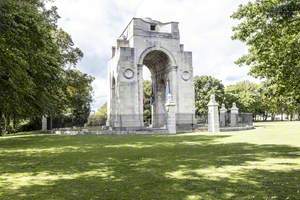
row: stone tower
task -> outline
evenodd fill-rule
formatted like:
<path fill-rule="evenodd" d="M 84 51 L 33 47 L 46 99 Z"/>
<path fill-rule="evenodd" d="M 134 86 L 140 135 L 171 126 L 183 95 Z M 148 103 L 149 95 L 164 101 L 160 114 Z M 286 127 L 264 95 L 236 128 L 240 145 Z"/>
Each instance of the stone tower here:
<path fill-rule="evenodd" d="M 148 67 L 151 73 L 152 85 L 152 128 L 159 128 L 165 127 L 166 123 L 165 117 L 166 113 L 165 105 L 167 98 L 171 98 L 176 106 L 177 125 L 182 125 L 191 123 L 193 115 L 195 111 L 194 100 L 193 72 L 192 59 L 192 52 L 184 51 L 184 45 L 180 43 L 180 38 L 178 22 L 172 22 L 164 23 L 148 18 L 133 18 L 117 40 L 116 46 L 112 46 L 112 57 L 108 63 L 109 69 L 108 77 L 110 90 L 108 98 L 108 116 L 107 125 L 115 129 L 121 128 L 127 130 L 135 130 L 144 127 L 143 118 L 143 67 Z M 183 121 L 182 116 L 187 116 Z"/>

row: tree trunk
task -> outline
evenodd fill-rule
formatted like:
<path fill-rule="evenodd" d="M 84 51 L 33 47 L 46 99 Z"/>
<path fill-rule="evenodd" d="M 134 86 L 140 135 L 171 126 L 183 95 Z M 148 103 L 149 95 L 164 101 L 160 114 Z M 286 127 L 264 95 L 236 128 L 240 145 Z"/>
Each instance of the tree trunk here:
<path fill-rule="evenodd" d="M 4 124 L 3 115 L 1 111 L 0 114 L 0 135 L 3 135 L 4 131 Z"/>
<path fill-rule="evenodd" d="M 6 121 L 6 129 L 9 134 L 12 132 L 11 127 L 11 122 L 10 115 L 9 115 L 5 118 L 7 118 Z"/>
<path fill-rule="evenodd" d="M 4 126 L 3 128 L 3 132 L 4 134 L 7 130 L 7 122 L 5 114 L 3 114 L 3 118 L 4 124 L 3 122 Z"/>
<path fill-rule="evenodd" d="M 290 121 L 293 121 L 293 113 L 291 113 L 290 116 Z"/>
<path fill-rule="evenodd" d="M 13 129 L 15 133 L 16 131 L 16 126 L 17 122 L 16 121 L 16 116 L 14 112 L 13 117 Z"/>
<path fill-rule="evenodd" d="M 275 119 L 275 114 L 273 112 L 271 115 L 271 121 L 274 121 Z"/>
<path fill-rule="evenodd" d="M 50 116 L 50 121 L 49 130 L 52 130 L 52 116 Z"/>
<path fill-rule="evenodd" d="M 265 113 L 263 117 L 264 118 L 263 121 L 267 121 L 268 114 Z"/>

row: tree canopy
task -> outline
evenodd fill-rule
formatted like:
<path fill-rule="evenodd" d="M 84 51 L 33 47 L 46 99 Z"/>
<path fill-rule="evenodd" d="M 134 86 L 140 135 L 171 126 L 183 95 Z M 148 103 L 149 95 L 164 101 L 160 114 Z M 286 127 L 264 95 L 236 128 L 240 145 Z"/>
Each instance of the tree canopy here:
<path fill-rule="evenodd" d="M 248 54 L 240 58 L 237 62 L 240 65 L 249 65 L 251 68 L 251 74 L 256 77 L 267 79 L 269 83 L 276 84 L 278 94 L 292 96 L 300 104 L 300 34 L 300 0 L 254 0 L 256 1 L 251 1 L 244 5 L 241 5 L 238 10 L 231 16 L 239 22 L 237 26 L 233 28 L 234 34 L 233 39 L 239 40 L 245 43 L 248 47 Z"/>
<path fill-rule="evenodd" d="M 57 21 L 59 18 L 56 7 L 47 8 L 44 0 L 2 0 L 0 4 L 0 132 L 4 130 L 9 124 L 10 119 L 14 119 L 46 115 L 50 116 L 58 113 L 62 113 L 66 109 L 68 100 L 64 90 L 69 80 L 65 77 L 71 77 L 75 71 L 68 71 L 68 68 L 75 66 L 83 54 L 79 48 L 75 47 L 70 35 L 57 26 Z"/>
<path fill-rule="evenodd" d="M 206 115 L 208 112 L 207 106 L 211 95 L 214 94 L 216 95 L 216 100 L 220 103 L 224 102 L 223 101 L 224 95 L 224 86 L 221 82 L 221 81 L 211 76 L 197 76 L 194 78 L 195 94 L 195 100 L 196 114 L 199 115 Z"/>
<path fill-rule="evenodd" d="M 230 108 L 231 107 L 233 102 L 235 102 L 240 110 L 240 111 L 245 112 L 250 112 L 256 114 L 260 113 L 262 105 L 261 106 L 260 91 L 260 85 L 258 84 L 252 83 L 248 81 L 244 81 L 231 85 L 227 86 L 225 89 L 225 103 L 228 108 Z"/>

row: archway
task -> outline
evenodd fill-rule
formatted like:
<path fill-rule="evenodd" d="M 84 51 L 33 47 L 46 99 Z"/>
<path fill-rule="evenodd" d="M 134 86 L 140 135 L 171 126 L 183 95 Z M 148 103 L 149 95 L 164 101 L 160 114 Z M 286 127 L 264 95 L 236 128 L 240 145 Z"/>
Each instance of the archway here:
<path fill-rule="evenodd" d="M 150 103 L 151 107 L 150 113 L 151 117 L 151 127 L 156 128 L 163 128 L 166 124 L 166 112 L 165 107 L 167 95 L 170 91 L 170 68 L 171 64 L 169 56 L 164 52 L 160 50 L 153 50 L 146 53 L 142 60 L 143 68 L 147 67 L 151 74 L 151 89 L 150 102 L 145 98 L 143 92 L 143 104 L 144 118 L 145 116 L 145 111 L 149 113 L 149 110 L 145 110 L 145 103 Z M 146 126 L 149 123 L 145 123 Z M 141 82 L 144 84 L 144 81 Z M 144 85 L 141 87 L 144 88 Z"/>
<path fill-rule="evenodd" d="M 108 61 L 109 73 L 115 72 L 115 95 L 112 95 L 112 86 L 110 89 L 109 98 L 109 102 L 115 102 L 115 104 L 108 104 L 108 116 L 116 115 L 115 122 L 110 125 L 111 129 L 130 130 L 144 130 L 143 105 L 143 69 L 145 65 L 151 71 L 153 92 L 152 99 L 152 108 L 153 114 L 152 127 L 165 127 L 166 111 L 165 104 L 168 102 L 166 98 L 170 99 L 170 105 L 174 106 L 167 112 L 177 114 L 167 119 L 173 122 L 167 125 L 179 125 L 181 122 L 177 118 L 178 114 L 186 113 L 187 114 L 194 114 L 194 103 L 193 70 L 192 63 L 192 52 L 184 50 L 184 46 L 180 41 L 180 36 L 177 22 L 172 22 L 164 23 L 154 20 L 133 18 L 116 41 L 116 45 L 112 47 L 112 58 Z M 176 120 L 173 124 L 174 119 Z"/>

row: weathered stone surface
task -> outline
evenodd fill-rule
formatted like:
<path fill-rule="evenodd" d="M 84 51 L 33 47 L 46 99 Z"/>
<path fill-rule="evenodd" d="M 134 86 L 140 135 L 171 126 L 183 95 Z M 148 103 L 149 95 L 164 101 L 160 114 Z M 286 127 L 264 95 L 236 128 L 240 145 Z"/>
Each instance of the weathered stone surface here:
<path fill-rule="evenodd" d="M 193 69 L 192 64 L 192 52 L 184 51 L 184 47 L 180 42 L 179 30 L 177 22 L 162 23 L 148 18 L 144 19 L 138 18 L 133 18 L 118 39 L 116 46 L 112 48 L 112 57 L 108 64 L 109 68 L 108 81 L 109 79 L 110 90 L 108 100 L 108 118 L 107 125 L 113 128 L 118 128 L 122 127 L 129 128 L 138 128 L 143 127 L 143 67 L 147 66 L 151 72 L 154 96 L 154 101 L 152 107 L 152 127 L 159 128 L 166 126 L 166 99 L 168 90 L 172 96 L 175 107 L 175 113 L 179 113 L 194 114 L 195 111 L 194 100 Z"/>
<path fill-rule="evenodd" d="M 222 106 L 220 110 L 220 125 L 221 127 L 225 127 L 226 123 L 226 115 L 227 109 L 225 108 L 225 104 L 222 104 Z"/>
<path fill-rule="evenodd" d="M 168 100 L 166 104 L 167 118 L 167 127 L 168 133 L 173 134 L 177 133 L 176 132 L 176 105 L 172 98 L 168 98 Z M 170 95 L 169 97 L 171 97 Z"/>
<path fill-rule="evenodd" d="M 236 103 L 233 103 L 233 105 L 231 109 L 230 110 L 231 114 L 230 112 L 231 124 L 230 122 L 231 127 L 236 127 L 238 124 L 238 116 L 239 110 L 236 106 Z"/>
<path fill-rule="evenodd" d="M 47 131 L 47 119 L 44 115 L 42 118 L 42 131 Z"/>
<path fill-rule="evenodd" d="M 208 131 L 213 133 L 218 132 L 220 131 L 219 124 L 219 119 L 218 104 L 215 99 L 215 95 L 211 95 L 210 101 L 208 105 Z"/>

